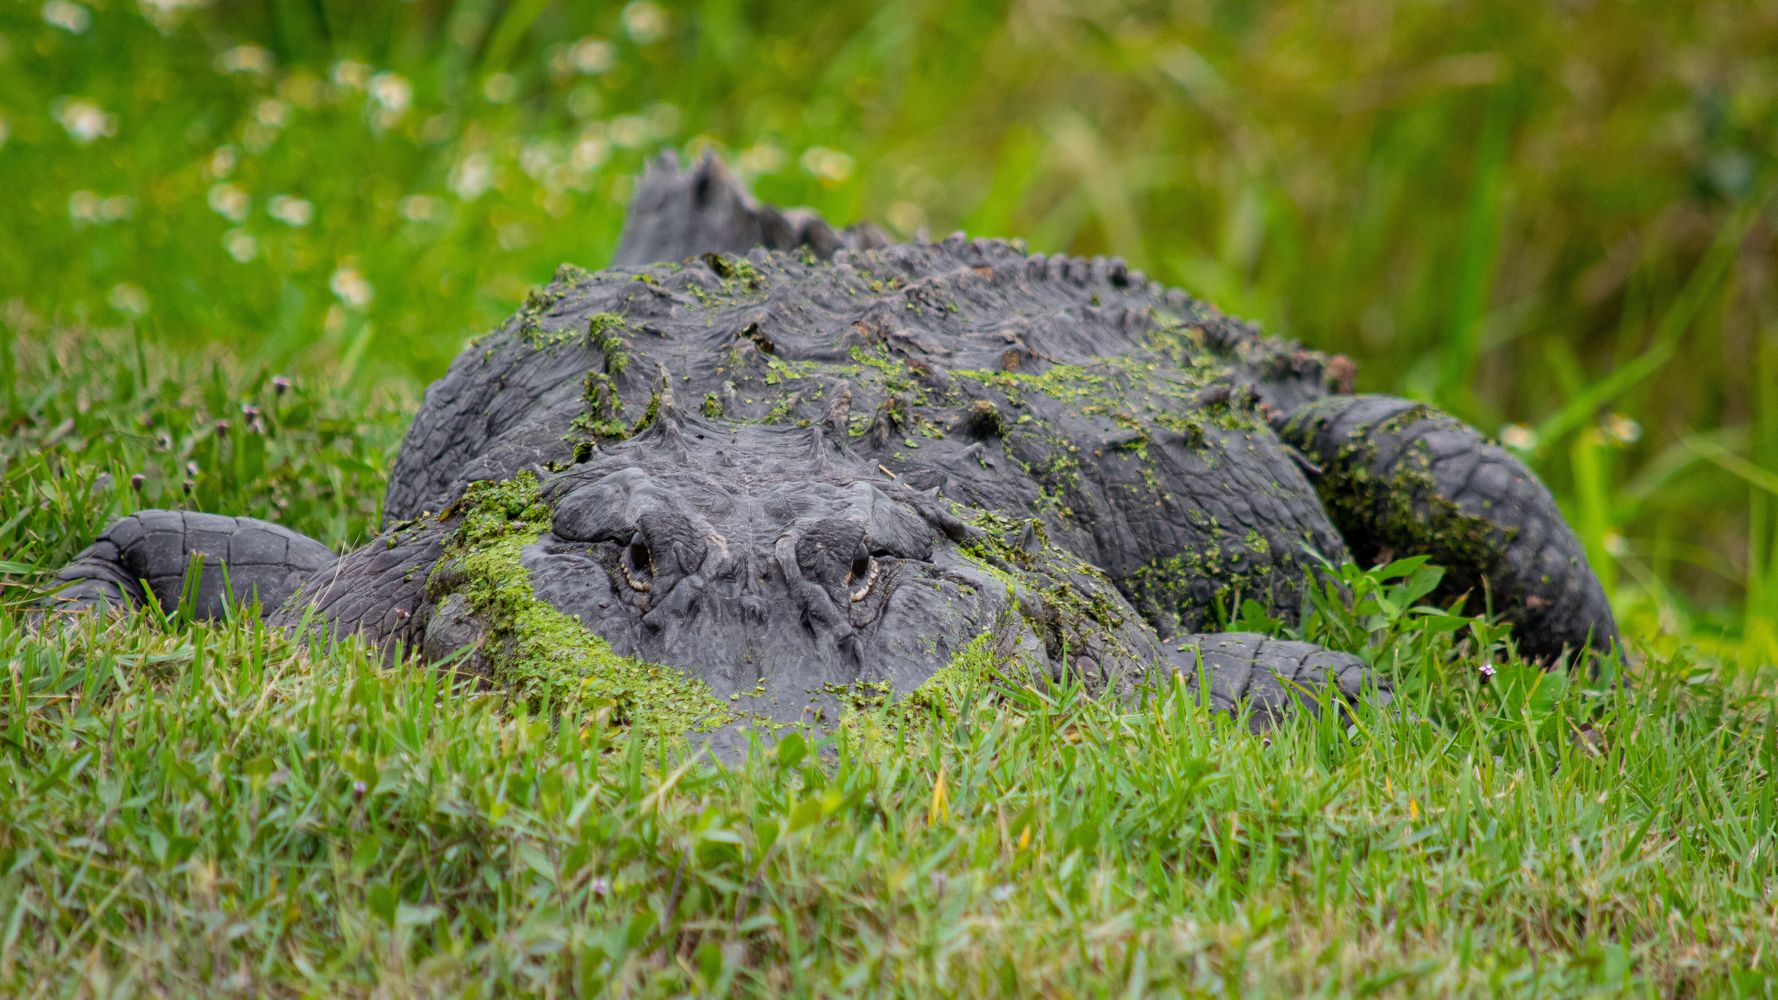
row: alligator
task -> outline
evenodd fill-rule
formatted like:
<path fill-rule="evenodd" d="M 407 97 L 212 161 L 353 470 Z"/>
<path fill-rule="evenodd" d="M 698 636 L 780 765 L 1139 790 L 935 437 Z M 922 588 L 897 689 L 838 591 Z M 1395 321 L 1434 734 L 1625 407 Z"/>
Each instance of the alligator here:
<path fill-rule="evenodd" d="M 1300 708 L 1390 698 L 1390 680 L 1347 651 L 1214 626 L 1250 601 L 1289 624 L 1335 566 L 1424 554 L 1444 569 L 1441 599 L 1467 598 L 1509 622 L 1521 653 L 1550 665 L 1611 650 L 1619 636 L 1602 588 L 1548 490 L 1516 456 L 1429 404 L 1354 391 L 1355 365 L 1232 318 L 1113 259 L 1030 253 L 1021 242 L 962 237 L 896 243 L 871 226 L 838 229 L 812 213 L 763 205 L 713 156 L 684 168 L 668 153 L 643 172 L 612 265 L 596 273 L 566 265 L 503 326 L 471 344 L 429 390 L 392 466 L 380 535 L 346 555 L 264 520 L 156 509 L 121 518 L 61 572 L 56 604 L 76 609 L 179 604 L 199 618 L 260 606 L 274 624 L 364 638 L 403 662 L 425 661 L 525 696 L 587 691 L 625 723 L 682 735 L 830 724 L 867 692 L 884 705 L 942 682 L 970 655 L 1118 694 L 1160 677 L 1187 684 L 1212 706 L 1269 726 Z"/>

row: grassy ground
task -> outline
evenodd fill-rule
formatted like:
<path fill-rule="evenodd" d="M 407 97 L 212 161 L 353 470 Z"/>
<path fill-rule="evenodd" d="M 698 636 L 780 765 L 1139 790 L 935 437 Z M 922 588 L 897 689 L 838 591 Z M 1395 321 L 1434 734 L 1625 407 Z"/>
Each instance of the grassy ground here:
<path fill-rule="evenodd" d="M 1748 990 L 1775 966 L 1772 661 L 1778 654 L 1778 319 L 1772 295 L 1778 9 L 1768 4 L 1183 3 L 1166 12 L 1101 5 L 701 5 L 56 3 L 0 11 L 0 581 L 0 990 L 29 993 L 707 990 L 1218 991 Z M 610 250 L 635 166 L 659 144 L 725 148 L 765 196 L 913 230 L 1024 234 L 1041 249 L 1107 250 L 1281 331 L 1359 358 L 1363 388 L 1428 397 L 1514 442 L 1552 482 L 1609 585 L 1639 659 L 1630 691 L 1585 688 L 1516 665 L 1487 625 L 1405 610 L 1402 579 L 1357 578 L 1358 607 L 1321 606 L 1304 628 L 1391 671 L 1414 714 L 1363 711 L 1355 731 L 1303 723 L 1261 741 L 1215 723 L 1177 690 L 1118 706 L 1009 682 L 982 689 L 900 745 L 786 746 L 731 769 L 646 756 L 633 740 L 445 690 L 424 672 L 380 672 L 355 653 L 308 650 L 242 622 L 209 626 L 145 618 L 36 636 L 18 614 L 33 585 L 123 510 L 180 505 L 273 518 L 345 547 L 375 526 L 388 462 L 425 381 L 564 260 L 596 266 Z"/>

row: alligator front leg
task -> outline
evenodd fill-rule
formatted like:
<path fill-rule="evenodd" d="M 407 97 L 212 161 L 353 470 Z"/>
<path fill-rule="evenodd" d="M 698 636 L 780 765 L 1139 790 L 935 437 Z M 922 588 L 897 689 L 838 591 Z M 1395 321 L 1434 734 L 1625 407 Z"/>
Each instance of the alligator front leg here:
<path fill-rule="evenodd" d="M 282 605 L 303 582 L 333 565 L 336 556 L 321 543 L 287 528 L 251 518 L 168 510 L 145 510 L 112 523 L 98 539 L 57 574 L 66 585 L 48 599 L 52 608 L 140 607 L 151 597 L 168 613 L 180 605 L 187 574 L 199 563 L 197 584 L 187 612 L 196 618 L 220 618 L 226 604 L 243 607 L 255 599 L 267 611 Z"/>
<path fill-rule="evenodd" d="M 300 590 L 267 618 L 271 624 L 299 631 L 322 633 L 336 641 L 357 635 L 389 658 L 419 651 L 425 659 L 438 659 L 455 651 L 455 645 L 442 646 L 436 641 L 437 626 L 426 596 L 427 581 L 442 557 L 445 528 L 440 519 L 428 517 L 400 523 L 306 579 Z M 458 644 L 468 644 L 474 636 L 464 634 Z"/>
<path fill-rule="evenodd" d="M 1470 608 L 1478 610 L 1485 593 L 1495 611 L 1512 624 L 1521 652 L 1545 663 L 1584 647 L 1606 651 L 1619 641 L 1615 621 L 1600 584 L 1549 491 L 1521 461 L 1458 420 L 1424 404 L 1387 396 L 1355 395 L 1324 398 L 1278 420 L 1280 435 L 1317 467 L 1311 475 L 1329 513 L 1358 560 L 1370 562 L 1423 553 L 1447 571 L 1442 596 L 1470 595 Z"/>
<path fill-rule="evenodd" d="M 1361 658 L 1306 642 L 1278 639 L 1256 633 L 1232 632 L 1181 635 L 1166 641 L 1169 657 L 1187 681 L 1206 694 L 1211 708 L 1232 713 L 1247 705 L 1251 727 L 1257 732 L 1281 722 L 1298 707 L 1314 711 L 1326 689 L 1331 688 L 1337 704 L 1354 704 L 1366 696 L 1373 704 L 1385 705 L 1394 697 L 1387 678 L 1373 672 Z"/>

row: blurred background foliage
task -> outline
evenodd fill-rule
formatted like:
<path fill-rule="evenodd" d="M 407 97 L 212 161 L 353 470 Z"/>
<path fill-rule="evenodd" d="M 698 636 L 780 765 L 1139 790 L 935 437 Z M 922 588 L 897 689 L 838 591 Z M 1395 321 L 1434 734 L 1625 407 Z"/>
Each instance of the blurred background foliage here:
<path fill-rule="evenodd" d="M 470 336 L 500 321 L 563 260 L 597 267 L 610 253 L 638 164 L 659 147 L 721 149 L 764 197 L 916 232 L 1025 236 L 1035 249 L 1114 254 L 1272 330 L 1360 360 L 1360 388 L 1428 398 L 1497 434 L 1549 478 L 1633 630 L 1773 655 L 1778 617 L 1778 296 L 1773 295 L 1778 145 L 1778 5 L 1771 2 L 1295 0 L 1283 3 L 893 0 L 872 4 L 465 2 L 16 0 L 0 8 L 0 318 L 0 383 L 14 476 L 66 417 L 90 443 L 133 432 L 92 416 L 124 396 L 161 424 L 162 474 L 110 505 L 179 501 L 183 461 L 190 502 L 288 520 L 342 544 L 374 522 L 378 477 L 419 393 Z M 319 457 L 237 488 L 212 426 L 237 385 L 265 392 L 275 370 L 326 398 L 291 402 L 329 415 Z M 32 560 L 66 557 L 82 526 L 34 537 Z M 283 488 L 329 455 L 346 463 L 306 491 Z M 116 454 L 119 475 L 150 461 L 153 445 Z M 187 395 L 177 407 L 154 411 L 156 393 Z"/>

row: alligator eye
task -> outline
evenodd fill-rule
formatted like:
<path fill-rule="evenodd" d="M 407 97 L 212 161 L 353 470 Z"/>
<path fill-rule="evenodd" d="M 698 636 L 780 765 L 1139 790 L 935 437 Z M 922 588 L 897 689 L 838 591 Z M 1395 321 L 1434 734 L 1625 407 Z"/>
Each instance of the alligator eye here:
<path fill-rule="evenodd" d="M 619 570 L 625 581 L 632 589 L 642 593 L 651 592 L 654 566 L 650 550 L 639 531 L 625 547 L 619 559 Z"/>
<path fill-rule="evenodd" d="M 847 581 L 850 600 L 854 603 L 861 602 L 869 595 L 877 580 L 879 572 L 877 564 L 862 542 L 849 567 Z"/>

